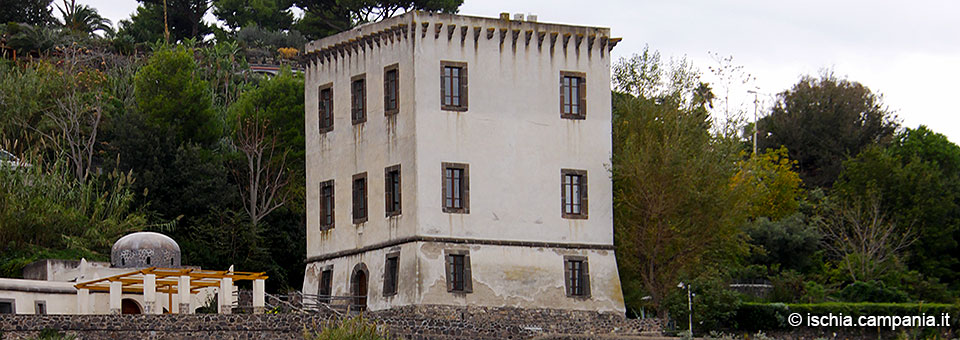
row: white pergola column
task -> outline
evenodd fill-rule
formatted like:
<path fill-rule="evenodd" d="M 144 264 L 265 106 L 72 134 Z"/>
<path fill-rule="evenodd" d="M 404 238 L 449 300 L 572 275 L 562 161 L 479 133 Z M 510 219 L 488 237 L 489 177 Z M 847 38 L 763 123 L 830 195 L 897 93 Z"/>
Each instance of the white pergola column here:
<path fill-rule="evenodd" d="M 111 314 L 121 314 L 122 286 L 122 281 L 111 281 L 109 291 L 109 305 Z"/>
<path fill-rule="evenodd" d="M 162 309 L 157 307 L 156 298 L 156 274 L 144 274 L 143 285 L 144 314 L 162 314 Z"/>
<path fill-rule="evenodd" d="M 220 291 L 218 295 L 219 305 L 220 305 L 219 312 L 221 314 L 231 314 L 232 310 L 232 297 L 233 287 L 232 278 L 228 278 L 221 279 L 220 286 Z"/>
<path fill-rule="evenodd" d="M 77 314 L 90 314 L 90 298 L 88 289 L 77 289 Z"/>
<path fill-rule="evenodd" d="M 263 314 L 265 311 L 265 279 L 255 279 L 253 282 L 253 294 L 252 298 L 253 302 L 253 314 Z"/>
<path fill-rule="evenodd" d="M 193 312 L 191 305 L 191 300 L 190 283 L 191 277 L 187 275 L 183 275 L 179 277 L 178 291 L 179 303 L 178 309 L 178 313 L 183 314 L 192 314 Z"/>

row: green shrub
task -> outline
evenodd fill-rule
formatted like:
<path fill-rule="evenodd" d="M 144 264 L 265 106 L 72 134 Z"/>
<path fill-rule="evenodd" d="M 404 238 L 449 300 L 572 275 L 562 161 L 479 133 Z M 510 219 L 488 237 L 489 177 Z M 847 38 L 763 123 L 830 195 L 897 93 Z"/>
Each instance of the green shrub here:
<path fill-rule="evenodd" d="M 858 281 L 844 287 L 837 295 L 845 302 L 904 302 L 908 301 L 908 297 L 906 293 L 894 287 L 888 287 L 880 281 L 874 281 L 866 282 Z"/>
<path fill-rule="evenodd" d="M 343 320 L 333 320 L 323 324 L 323 329 L 318 333 L 312 332 L 304 330 L 304 340 L 385 340 L 394 339 L 384 327 L 377 325 L 362 317 L 362 316 L 352 318 Z"/>

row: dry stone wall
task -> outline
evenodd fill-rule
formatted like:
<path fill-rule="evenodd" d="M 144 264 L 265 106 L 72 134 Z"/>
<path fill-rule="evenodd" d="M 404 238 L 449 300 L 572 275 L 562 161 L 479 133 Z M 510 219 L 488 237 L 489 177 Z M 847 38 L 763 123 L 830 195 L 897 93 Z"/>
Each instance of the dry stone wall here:
<path fill-rule="evenodd" d="M 582 311 L 550 310 L 530 310 L 515 308 L 462 307 L 422 305 L 402 307 L 385 311 L 367 312 L 365 316 L 385 326 L 395 335 L 403 339 L 420 340 L 474 340 L 576 338 L 580 336 L 603 335 L 605 339 L 638 335 L 644 332 L 658 332 L 660 325 L 652 320 L 628 320 L 617 314 Z M 36 338 L 44 329 L 50 329 L 85 340 L 116 339 L 147 339 L 151 340 L 182 339 L 195 340 L 218 339 L 302 339 L 304 330 L 316 330 L 327 321 L 334 320 L 340 316 L 329 314 L 240 314 L 228 315 L 206 314 L 182 315 L 0 315 L 0 340 Z"/>

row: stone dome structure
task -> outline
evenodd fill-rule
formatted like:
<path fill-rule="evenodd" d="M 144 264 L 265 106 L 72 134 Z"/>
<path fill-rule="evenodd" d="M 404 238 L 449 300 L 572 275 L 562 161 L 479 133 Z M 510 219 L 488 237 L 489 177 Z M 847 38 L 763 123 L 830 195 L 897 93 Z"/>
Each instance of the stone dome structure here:
<path fill-rule="evenodd" d="M 111 251 L 111 266 L 117 268 L 138 268 L 153 267 L 176 268 L 181 267 L 181 251 L 179 245 L 171 238 L 163 234 L 152 232 L 136 232 L 124 236 L 115 242 Z"/>

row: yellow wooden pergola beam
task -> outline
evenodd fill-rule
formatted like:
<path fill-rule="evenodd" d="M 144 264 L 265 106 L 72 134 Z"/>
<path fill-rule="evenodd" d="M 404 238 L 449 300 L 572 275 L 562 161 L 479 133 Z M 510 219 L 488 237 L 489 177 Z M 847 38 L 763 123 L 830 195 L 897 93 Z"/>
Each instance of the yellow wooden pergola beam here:
<path fill-rule="evenodd" d="M 152 274 L 157 276 L 156 286 L 179 286 L 179 280 L 164 279 L 171 277 L 190 276 L 190 292 L 207 287 L 218 287 L 221 279 L 230 278 L 235 281 L 267 279 L 265 272 L 206 271 L 189 268 L 163 268 L 152 267 L 75 284 L 76 289 L 88 289 L 92 291 L 109 291 L 109 282 L 121 282 L 123 292 L 143 292 L 144 275 Z"/>

